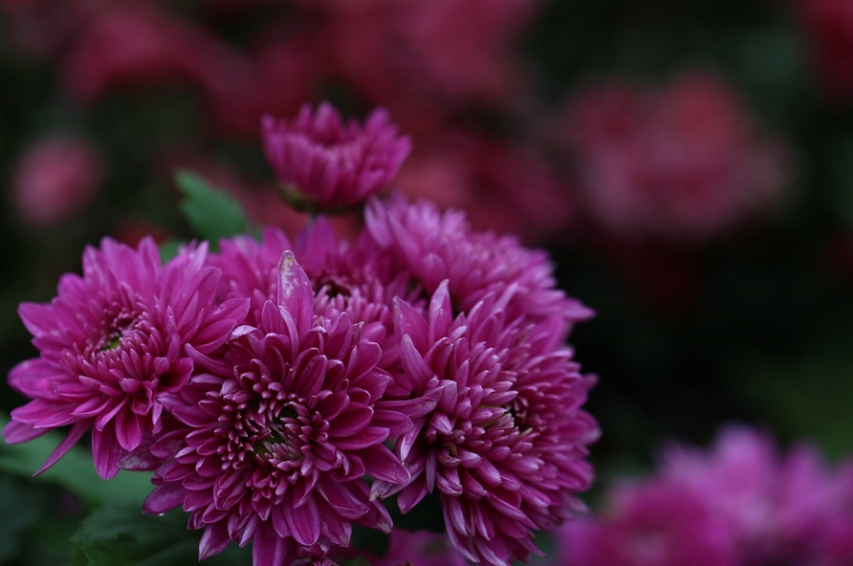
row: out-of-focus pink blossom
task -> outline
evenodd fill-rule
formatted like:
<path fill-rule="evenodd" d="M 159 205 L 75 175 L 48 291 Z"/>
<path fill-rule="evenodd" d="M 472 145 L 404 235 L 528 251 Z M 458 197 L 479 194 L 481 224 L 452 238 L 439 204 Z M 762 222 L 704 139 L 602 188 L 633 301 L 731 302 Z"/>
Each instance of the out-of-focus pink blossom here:
<path fill-rule="evenodd" d="M 516 234 L 528 241 L 540 241 L 557 234 L 564 234 L 574 223 L 575 208 L 571 195 L 561 180 L 545 160 L 529 148 L 480 135 L 457 132 L 437 135 L 417 144 L 412 156 L 403 166 L 395 185 L 408 196 L 434 201 L 440 208 L 458 208 L 466 210 L 473 227 L 477 229 Z"/>
<path fill-rule="evenodd" d="M 759 135 L 752 120 L 734 91 L 726 84 L 711 76 L 693 74 L 681 77 L 659 90 L 645 89 L 615 81 L 585 89 L 568 102 L 565 119 L 560 126 L 580 182 L 583 200 L 590 216 L 607 230 L 620 236 L 632 238 L 657 237 L 671 239 L 701 240 L 722 234 L 751 215 L 766 208 L 778 199 L 790 173 L 784 148 L 779 142 Z"/>
<path fill-rule="evenodd" d="M 794 0 L 796 10 L 807 37 L 818 77 L 823 83 L 829 94 L 839 100 L 849 102 L 853 101 L 853 4 L 847 0 Z"/>
<path fill-rule="evenodd" d="M 597 520 L 582 519 L 567 524 L 555 533 L 563 560 L 559 564 L 567 566 L 736 566 L 733 540 L 726 528 L 707 512 L 704 499 L 696 497 L 695 493 L 662 481 L 653 480 L 621 485 L 608 495 L 606 512 Z"/>
<path fill-rule="evenodd" d="M 329 40 L 334 47 L 341 74 L 354 84 L 372 100 L 381 100 L 397 114 L 397 109 L 390 101 L 413 97 L 427 101 L 436 96 L 440 100 L 464 100 L 490 104 L 505 102 L 523 80 L 521 67 L 513 60 L 511 44 L 534 13 L 535 0 L 444 0 L 397 2 L 387 1 L 383 2 L 360 2 L 359 9 L 341 8 L 342 2 L 325 2 L 333 16 L 329 29 Z"/>
<path fill-rule="evenodd" d="M 324 101 L 315 112 L 306 104 L 292 121 L 276 120 L 270 116 L 265 117 L 262 124 L 262 139 L 267 160 L 281 183 L 284 196 L 297 208 L 311 210 L 332 210 L 358 205 L 390 183 L 411 149 L 411 139 L 400 135 L 385 109 L 375 109 L 365 120 L 363 125 L 353 120 L 345 123 L 336 109 Z"/>
<path fill-rule="evenodd" d="M 658 471 L 650 477 L 620 484 L 607 495 L 603 513 L 596 519 L 567 524 L 558 535 L 559 549 L 567 566 L 674 566 L 681 565 L 750 566 L 768 564 L 795 564 L 799 566 L 835 566 L 848 563 L 853 554 L 849 536 L 853 529 L 853 469 L 845 465 L 835 472 L 826 467 L 815 448 L 801 444 L 785 454 L 778 452 L 770 435 L 750 428 L 731 425 L 722 430 L 708 452 L 675 444 L 666 450 Z"/>
<path fill-rule="evenodd" d="M 193 84 L 203 84 L 206 71 L 205 61 L 215 42 L 204 30 L 150 4 L 117 5 L 100 11 L 89 25 L 79 34 L 65 59 L 62 74 L 63 86 L 73 98 L 92 102 L 114 88 L 135 87 L 172 81 Z"/>
<path fill-rule="evenodd" d="M 316 98 L 320 85 L 330 74 L 326 53 L 326 48 L 318 34 L 304 29 L 295 30 L 291 27 L 274 26 L 257 37 L 245 51 L 221 45 L 217 46 L 217 54 L 208 58 L 202 90 L 202 96 L 210 110 L 213 122 L 222 133 L 257 138 L 262 116 L 266 114 L 281 116 L 296 114 L 305 101 Z"/>
<path fill-rule="evenodd" d="M 839 487 L 813 447 L 801 446 L 784 455 L 779 454 L 770 435 L 749 428 L 730 426 L 721 431 L 709 453 L 675 445 L 664 454 L 661 471 L 664 480 L 684 487 L 705 500 L 709 514 L 726 524 L 737 540 L 739 554 L 746 563 L 769 563 L 806 552 L 832 516 L 839 497 Z"/>
<path fill-rule="evenodd" d="M 54 136 L 40 140 L 26 150 L 17 163 L 12 183 L 16 209 L 20 218 L 28 223 L 40 226 L 51 225 L 71 217 L 86 207 L 95 196 L 103 180 L 104 174 L 102 163 L 95 150 L 84 140 L 71 137 Z"/>

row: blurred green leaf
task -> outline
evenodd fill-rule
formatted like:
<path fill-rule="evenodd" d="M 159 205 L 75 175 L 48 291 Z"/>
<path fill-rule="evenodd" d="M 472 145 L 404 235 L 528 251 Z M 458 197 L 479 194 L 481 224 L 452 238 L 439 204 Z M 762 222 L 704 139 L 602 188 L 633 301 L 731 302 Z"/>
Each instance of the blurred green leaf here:
<path fill-rule="evenodd" d="M 61 486 L 91 504 L 99 504 L 111 501 L 130 501 L 140 506 L 152 489 L 150 482 L 150 474 L 141 472 L 121 472 L 115 477 L 109 480 L 100 479 L 95 470 L 92 455 L 79 446 L 74 447 L 53 466 L 40 475 L 33 477 L 34 473 L 41 467 L 62 439 L 62 433 L 52 432 L 25 443 L 12 445 L 0 442 L 0 471 L 41 482 Z M 5 426 L 9 419 L 7 415 L 0 415 L 0 426 Z"/>
<path fill-rule="evenodd" d="M 40 518 L 46 506 L 46 497 L 47 493 L 32 486 L 21 485 L 20 481 L 7 476 L 0 476 L 0 563 L 4 563 L 14 556 L 19 549 L 21 536 L 24 531 L 33 525 Z"/>
<path fill-rule="evenodd" d="M 776 429 L 793 438 L 807 438 L 818 442 L 830 457 L 840 457 L 853 452 L 853 413 L 850 408 L 853 397 L 853 352 L 848 345 L 829 345 L 793 360 L 783 359 L 766 359 L 747 365 L 743 374 L 738 376 L 736 387 Z"/>
<path fill-rule="evenodd" d="M 181 246 L 187 243 L 176 239 L 170 239 L 160 244 L 159 249 L 162 264 L 169 262 L 172 259 L 177 256 Z"/>
<path fill-rule="evenodd" d="M 186 514 L 178 511 L 159 516 L 144 515 L 138 506 L 128 503 L 111 503 L 97 510 L 84 521 L 80 529 L 72 538 L 74 549 L 72 553 L 72 565 L 80 566 L 181 566 L 198 562 L 199 533 L 186 530 Z M 248 548 L 240 549 L 235 544 L 228 547 L 226 551 L 205 561 L 208 566 L 230 566 L 247 565 L 251 563 L 251 555 Z"/>
<path fill-rule="evenodd" d="M 197 235 L 202 239 L 209 241 L 214 249 L 219 239 L 231 237 L 245 232 L 247 228 L 245 213 L 239 203 L 223 191 L 213 187 L 208 182 L 198 175 L 187 171 L 180 171 L 176 177 L 176 183 L 179 189 L 187 198 L 180 204 L 180 209 Z"/>

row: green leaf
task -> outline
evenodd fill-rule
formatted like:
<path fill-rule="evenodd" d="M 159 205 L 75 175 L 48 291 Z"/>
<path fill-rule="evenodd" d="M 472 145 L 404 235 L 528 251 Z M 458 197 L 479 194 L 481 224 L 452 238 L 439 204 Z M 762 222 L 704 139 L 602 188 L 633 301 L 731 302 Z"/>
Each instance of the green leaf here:
<path fill-rule="evenodd" d="M 210 241 L 213 248 L 219 239 L 231 237 L 245 232 L 247 227 L 245 214 L 238 202 L 222 190 L 212 187 L 208 182 L 198 175 L 187 171 L 180 171 L 176 177 L 176 183 L 179 189 L 187 198 L 180 204 L 180 209 L 195 232 L 201 239 Z"/>
<path fill-rule="evenodd" d="M 34 473 L 40 468 L 63 438 L 60 432 L 52 432 L 25 443 L 12 445 L 0 442 L 0 471 L 41 482 L 60 486 L 73 493 L 90 504 L 99 504 L 110 501 L 130 501 L 140 505 L 152 490 L 150 482 L 151 473 L 142 472 L 120 472 L 116 477 L 105 481 L 96 474 L 91 453 L 79 446 L 75 446 L 52 467 L 40 475 L 33 477 Z M 8 416 L 0 414 L 0 426 L 5 427 L 9 420 Z"/>
<path fill-rule="evenodd" d="M 23 532 L 36 523 L 46 508 L 48 494 L 43 488 L 39 489 L 34 486 L 22 485 L 20 480 L 6 476 L 0 476 L 0 563 L 5 563 L 16 554 L 20 546 L 20 539 Z"/>
<path fill-rule="evenodd" d="M 187 243 L 176 239 L 170 239 L 160 244 L 159 248 L 161 263 L 165 264 L 177 256 L 181 247 Z"/>
<path fill-rule="evenodd" d="M 144 515 L 138 506 L 124 502 L 109 504 L 97 510 L 84 521 L 80 529 L 72 538 L 74 549 L 72 553 L 72 565 L 79 566 L 179 566 L 197 563 L 200 533 L 186 530 L 186 514 L 176 511 L 160 516 Z M 224 552 L 205 561 L 205 566 L 230 566 L 247 565 L 251 563 L 251 554 L 248 548 L 240 549 L 234 543 Z"/>
<path fill-rule="evenodd" d="M 847 342 L 828 344 L 818 347 L 803 355 L 792 359 L 767 359 L 745 364 L 742 373 L 738 374 L 735 386 L 744 397 L 753 403 L 760 414 L 772 424 L 773 428 L 794 439 L 807 438 L 818 442 L 830 457 L 841 457 L 853 451 L 853 414 L 850 410 L 850 401 L 853 397 L 853 355 Z"/>

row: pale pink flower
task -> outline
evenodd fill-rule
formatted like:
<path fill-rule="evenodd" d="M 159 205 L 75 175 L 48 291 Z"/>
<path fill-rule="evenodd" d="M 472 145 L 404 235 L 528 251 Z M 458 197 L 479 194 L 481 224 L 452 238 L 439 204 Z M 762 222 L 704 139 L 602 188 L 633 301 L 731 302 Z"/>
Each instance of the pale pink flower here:
<path fill-rule="evenodd" d="M 619 485 L 608 494 L 605 512 L 596 520 L 584 519 L 566 523 L 563 528 L 554 532 L 560 556 L 558 564 L 568 566 L 739 566 L 732 533 L 709 512 L 705 504 L 706 498 L 675 484 L 657 479 Z"/>
<path fill-rule="evenodd" d="M 720 432 L 709 451 L 675 444 L 667 448 L 657 472 L 645 479 L 619 483 L 607 495 L 602 513 L 594 520 L 581 520 L 566 526 L 556 535 L 565 563 L 572 566 L 672 566 L 685 565 L 734 566 L 768 564 L 795 564 L 805 566 L 826 566 L 843 564 L 852 556 L 850 543 L 853 475 L 843 468 L 837 473 L 831 473 L 813 447 L 800 445 L 786 453 L 779 452 L 768 434 L 743 426 L 729 425 Z"/>
<path fill-rule="evenodd" d="M 85 28 L 79 33 L 63 61 L 62 78 L 63 86 L 72 97 L 88 102 L 93 102 L 112 90 L 173 82 L 195 85 L 201 84 L 205 80 L 207 54 L 215 42 L 202 28 L 181 20 L 173 14 L 158 8 L 152 3 L 113 6 L 97 11 Z"/>
<path fill-rule="evenodd" d="M 363 125 L 354 120 L 344 123 L 338 111 L 324 101 L 314 113 L 309 105 L 303 106 L 297 117 L 290 122 L 265 116 L 262 123 L 262 140 L 268 161 L 281 183 L 284 196 L 296 206 L 309 209 L 332 210 L 359 204 L 391 182 L 411 149 L 410 138 L 399 136 L 386 111 L 377 108 L 366 118 Z"/>
<path fill-rule="evenodd" d="M 615 81 L 582 90 L 567 104 L 566 119 L 561 125 L 569 154 L 579 175 L 583 202 L 590 216 L 607 231 L 621 237 L 701 240 L 720 235 L 779 200 L 789 176 L 786 151 L 781 144 L 758 133 L 754 122 L 731 87 L 720 80 L 707 75 L 693 74 L 680 77 L 658 90 L 640 88 Z"/>
<path fill-rule="evenodd" d="M 329 13 L 328 40 L 340 71 L 368 99 L 389 104 L 397 116 L 398 105 L 405 106 L 407 101 L 416 100 L 420 109 L 445 114 L 450 106 L 471 102 L 494 106 L 504 105 L 525 82 L 523 68 L 513 57 L 513 44 L 535 12 L 536 0 L 446 0 L 399 2 L 384 0 L 363 0 L 357 3 L 328 0 L 322 3 Z"/>
<path fill-rule="evenodd" d="M 85 432 L 92 431 L 92 447 L 96 469 L 103 479 L 116 475 L 120 458 L 139 446 L 145 434 L 160 431 L 165 395 L 179 390 L 189 381 L 195 365 L 185 352 L 186 346 L 207 354 L 225 343 L 235 323 L 245 316 L 247 300 L 235 299 L 219 305 L 214 301 L 220 271 L 205 265 L 206 245 L 185 250 L 164 266 L 152 239 L 142 240 L 137 250 L 104 238 L 100 249 L 87 248 L 83 258 L 83 277 L 69 273 L 60 280 L 57 297 L 49 304 L 23 303 L 18 311 L 41 356 L 19 363 L 9 374 L 9 385 L 33 400 L 12 412 L 12 421 L 3 431 L 8 443 L 24 442 L 59 427 L 71 425 L 71 430 L 44 465 L 43 471 L 64 455 Z"/>
<path fill-rule="evenodd" d="M 570 192 L 550 165 L 530 147 L 471 132 L 446 132 L 418 141 L 417 147 L 402 168 L 395 184 L 399 190 L 413 200 L 430 200 L 442 209 L 453 208 L 465 210 L 474 229 L 516 234 L 527 242 L 538 242 L 557 235 L 564 235 L 574 224 L 575 207 Z"/>
<path fill-rule="evenodd" d="M 16 165 L 12 182 L 17 213 L 26 222 L 40 226 L 48 226 L 69 218 L 82 210 L 93 200 L 103 180 L 104 174 L 102 163 L 98 155 L 89 143 L 82 139 L 63 136 L 54 136 L 40 140 L 25 151 Z"/>
<path fill-rule="evenodd" d="M 840 493 L 838 484 L 814 448 L 803 445 L 783 455 L 777 449 L 770 434 L 745 427 L 732 425 L 722 429 L 709 452 L 682 446 L 672 446 L 665 452 L 660 474 L 663 480 L 690 490 L 704 500 L 709 512 L 733 533 L 741 557 L 749 563 L 765 563 L 799 555 L 804 560 L 811 552 L 814 542 L 834 515 Z"/>

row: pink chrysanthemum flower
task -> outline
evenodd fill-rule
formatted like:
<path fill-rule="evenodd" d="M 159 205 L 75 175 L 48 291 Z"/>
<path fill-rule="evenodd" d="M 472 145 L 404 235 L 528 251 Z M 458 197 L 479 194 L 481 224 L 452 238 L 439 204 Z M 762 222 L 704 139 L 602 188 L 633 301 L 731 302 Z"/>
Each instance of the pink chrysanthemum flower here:
<path fill-rule="evenodd" d="M 500 236 L 490 232 L 477 232 L 470 229 L 463 212 L 451 210 L 441 214 L 433 204 L 424 201 L 410 206 L 402 197 L 396 196 L 388 205 L 376 199 L 370 201 L 365 212 L 367 228 L 378 246 L 392 255 L 428 295 L 434 293 L 442 281 L 448 280 L 448 290 L 454 306 L 462 311 L 468 311 L 488 294 L 509 292 L 511 296 L 504 307 L 507 320 L 518 318 L 534 320 L 558 315 L 566 326 L 557 332 L 563 340 L 574 323 L 589 319 L 594 312 L 556 288 L 552 265 L 545 251 L 527 249 L 513 236 Z"/>
<path fill-rule="evenodd" d="M 693 73 L 684 75 L 657 89 L 644 88 L 615 81 L 588 88 L 566 103 L 565 121 L 561 123 L 567 154 L 575 163 L 581 187 L 581 199 L 592 219 L 611 234 L 628 239 L 658 239 L 704 241 L 723 234 L 758 214 L 769 210 L 782 196 L 790 178 L 789 153 L 783 143 L 761 133 L 735 90 L 727 83 L 713 76 Z"/>
<path fill-rule="evenodd" d="M 435 404 L 418 399 L 394 403 L 381 400 L 392 377 L 377 365 L 382 355 L 378 344 L 365 340 L 345 312 L 334 319 L 316 315 L 310 280 L 289 251 L 282 254 L 277 300 L 265 302 L 259 325 L 235 328 L 224 352 L 214 357 L 195 355 L 196 363 L 207 370 L 181 391 L 172 413 L 181 424 L 154 443 L 151 454 L 164 461 L 153 477 L 158 486 L 145 503 L 146 512 L 159 513 L 181 504 L 191 514 L 190 527 L 205 530 L 200 547 L 200 559 L 221 551 L 233 540 L 242 546 L 252 541 L 255 566 L 289 566 L 294 554 L 321 545 L 349 545 L 352 522 L 388 532 L 392 521 L 382 504 L 371 499 L 365 474 L 394 485 L 408 482 L 409 474 L 395 455 L 382 443 L 411 429 L 411 417 L 427 413 Z"/>
<path fill-rule="evenodd" d="M 565 563 L 575 566 L 730 566 L 767 564 L 828 565 L 849 563 L 849 545 L 841 542 L 850 531 L 850 483 L 827 469 L 814 448 L 802 445 L 783 455 L 777 451 L 770 435 L 742 426 L 728 426 L 721 431 L 711 450 L 705 451 L 678 445 L 668 448 L 658 473 L 644 480 L 621 483 L 607 495 L 605 512 L 596 520 L 582 520 L 566 526 L 557 533 Z"/>
<path fill-rule="evenodd" d="M 453 546 L 469 560 L 505 566 L 515 559 L 525 559 L 534 549 L 531 530 L 553 528 L 583 506 L 574 494 L 588 488 L 593 477 L 586 446 L 597 438 L 598 428 L 593 418 L 580 409 L 595 379 L 581 376 L 570 349 L 560 345 L 562 319 L 556 315 L 535 323 L 505 320 L 505 305 L 512 296 L 511 290 L 501 296 L 489 295 L 466 314 L 453 317 L 448 284 L 444 281 L 432 297 L 427 316 L 402 301 L 397 301 L 396 325 L 401 341 L 401 363 L 416 395 L 440 394 L 435 410 L 414 421 L 415 427 L 398 440 L 397 449 L 413 480 L 402 488 L 379 480 L 373 486 L 374 495 L 382 498 L 399 491 L 398 504 L 405 514 L 429 492 L 439 491 L 447 531 Z"/>
<path fill-rule="evenodd" d="M 748 563 L 770 563 L 796 557 L 798 563 L 809 563 L 805 557 L 813 543 L 823 532 L 842 497 L 837 484 L 813 447 L 799 446 L 784 455 L 779 453 L 771 436 L 767 433 L 743 426 L 729 425 L 720 431 L 710 451 L 674 445 L 665 453 L 660 474 L 665 481 L 692 491 L 696 497 L 702 498 L 710 513 L 735 533 L 740 553 Z"/>
<path fill-rule="evenodd" d="M 304 105 L 292 123 L 267 116 L 262 119 L 262 139 L 268 162 L 281 182 L 284 197 L 298 208 L 332 210 L 357 205 L 390 183 L 411 149 L 410 138 L 399 136 L 386 111 L 377 108 L 366 119 L 363 126 L 352 120 L 345 124 L 336 109 L 324 101 L 314 113 L 309 105 Z"/>
<path fill-rule="evenodd" d="M 183 252 L 163 267 L 154 240 L 144 239 L 137 250 L 104 238 L 100 250 L 89 247 L 83 255 L 83 277 L 68 273 L 60 280 L 57 297 L 49 304 L 22 303 L 19 312 L 41 356 L 18 364 L 9 374 L 9 384 L 34 400 L 12 412 L 13 421 L 3 431 L 8 443 L 24 442 L 57 427 L 72 425 L 70 433 L 45 463 L 43 470 L 55 463 L 90 428 L 96 470 L 105 479 L 117 474 L 119 459 L 139 445 L 145 433 L 160 430 L 164 395 L 178 391 L 189 379 L 195 366 L 184 350 L 189 345 L 197 352 L 208 353 L 225 343 L 237 321 L 246 316 L 246 300 L 235 299 L 218 306 L 214 301 L 220 272 L 205 265 L 206 245 Z"/>
<path fill-rule="evenodd" d="M 394 373 L 399 364 L 399 341 L 394 334 L 393 311 L 393 297 L 398 296 L 420 306 L 417 300 L 420 288 L 409 288 L 410 278 L 407 272 L 396 270 L 393 262 L 378 250 L 366 232 L 355 246 L 337 237 L 329 222 L 322 215 L 299 233 L 293 246 L 285 235 L 277 228 L 267 228 L 260 242 L 244 235 L 220 242 L 221 254 L 211 257 L 211 263 L 223 270 L 221 293 L 227 297 L 251 297 L 252 307 L 247 324 L 259 323 L 264 303 L 276 298 L 277 278 L 277 264 L 284 250 L 293 249 L 296 258 L 307 274 L 315 292 L 314 306 L 316 314 L 333 319 L 346 312 L 353 323 L 362 324 L 361 334 L 365 339 L 378 343 L 382 349 L 382 368 Z M 394 382 L 389 387 L 389 394 L 398 398 L 407 397 L 409 393 Z"/>
<path fill-rule="evenodd" d="M 655 480 L 623 485 L 609 494 L 607 512 L 600 519 L 571 522 L 555 533 L 562 558 L 560 563 L 575 566 L 737 566 L 733 532 L 708 511 L 704 498 L 680 486 L 655 478 Z M 720 497 L 720 493 L 708 495 Z"/>

